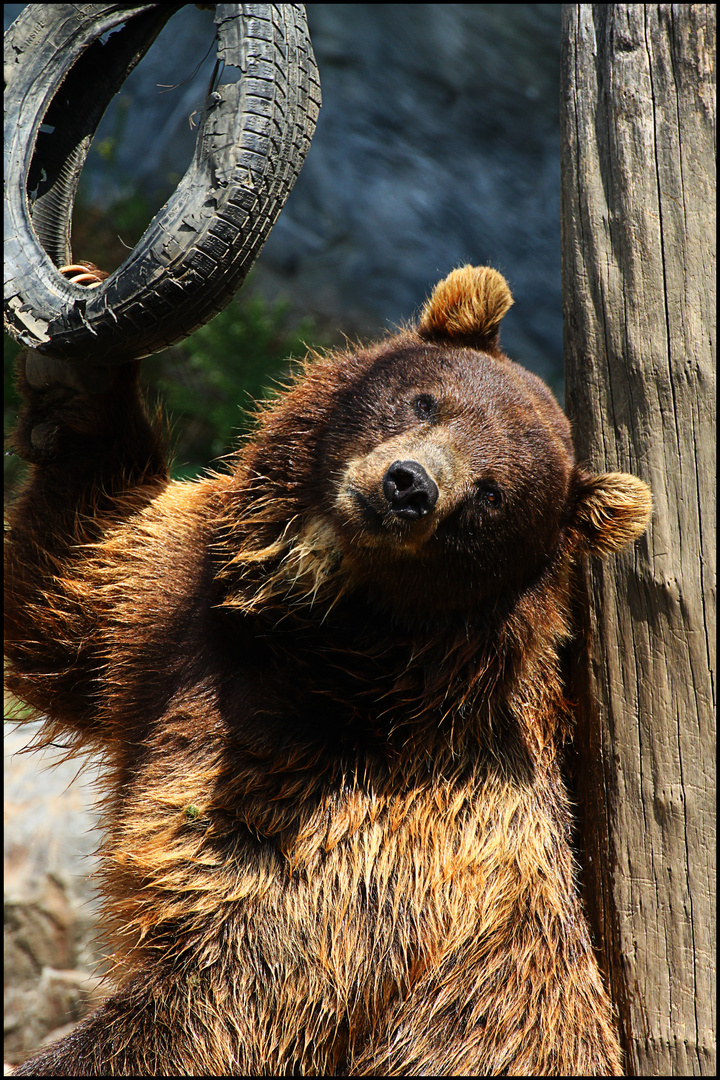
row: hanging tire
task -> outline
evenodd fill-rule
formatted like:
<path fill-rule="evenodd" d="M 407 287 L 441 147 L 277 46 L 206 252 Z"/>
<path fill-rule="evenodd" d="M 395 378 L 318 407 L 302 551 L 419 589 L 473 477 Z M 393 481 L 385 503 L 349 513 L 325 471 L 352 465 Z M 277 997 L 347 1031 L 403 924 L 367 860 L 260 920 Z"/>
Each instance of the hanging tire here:
<path fill-rule="evenodd" d="M 169 201 L 160 209 L 125 262 L 93 288 L 64 278 L 58 268 L 73 261 L 69 241 L 73 203 L 79 176 L 104 109 L 168 20 L 183 4 L 30 4 L 5 34 L 5 327 L 17 341 L 55 357 L 112 364 L 146 356 L 186 337 L 224 308 L 237 291 L 259 253 L 299 173 L 310 144 L 320 105 L 320 85 L 302 5 L 218 4 L 214 6 L 219 68 L 240 68 L 240 81 L 223 81 L 222 73 L 205 101 L 193 161 Z"/>

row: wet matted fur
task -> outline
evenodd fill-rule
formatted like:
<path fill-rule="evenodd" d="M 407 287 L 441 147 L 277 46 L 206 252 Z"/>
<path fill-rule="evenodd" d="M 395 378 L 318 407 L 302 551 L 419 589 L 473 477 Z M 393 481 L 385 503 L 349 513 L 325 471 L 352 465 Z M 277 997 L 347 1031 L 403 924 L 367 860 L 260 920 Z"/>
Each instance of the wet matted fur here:
<path fill-rule="evenodd" d="M 137 389 L 137 364 L 114 369 L 107 390 L 86 394 L 78 384 L 20 385 L 26 402 L 15 436 L 16 450 L 32 463 L 30 480 L 11 514 L 6 556 L 6 629 L 10 689 L 45 719 L 44 739 L 104 755 L 103 925 L 115 963 L 116 991 L 69 1036 L 24 1064 L 22 1074 L 350 1074 L 355 1075 L 620 1074 L 622 1064 L 612 1016 L 577 893 L 560 753 L 573 721 L 561 674 L 560 652 L 571 638 L 572 572 L 582 558 L 616 551 L 644 532 L 651 508 L 647 486 L 628 474 L 589 475 L 574 462 L 569 424 L 545 384 L 499 351 L 498 324 L 512 302 L 505 279 L 489 268 L 463 267 L 439 284 L 415 326 L 370 346 L 308 359 L 289 387 L 261 411 L 255 431 L 224 472 L 190 484 L 169 480 L 159 423 L 148 418 Z"/>

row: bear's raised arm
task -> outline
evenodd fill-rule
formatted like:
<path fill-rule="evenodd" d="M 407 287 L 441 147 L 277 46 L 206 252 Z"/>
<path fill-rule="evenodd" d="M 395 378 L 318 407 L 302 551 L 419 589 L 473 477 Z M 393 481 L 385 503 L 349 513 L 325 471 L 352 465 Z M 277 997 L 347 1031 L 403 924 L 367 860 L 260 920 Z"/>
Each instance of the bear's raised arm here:
<path fill-rule="evenodd" d="M 106 369 L 88 369 L 30 351 L 19 356 L 16 381 L 24 402 L 10 446 L 31 466 L 23 492 L 8 514 L 9 531 L 5 548 L 5 647 L 10 666 L 8 687 L 40 713 L 52 719 L 62 717 L 66 726 L 89 734 L 96 723 L 97 634 L 98 583 L 88 579 L 90 545 L 99 543 L 108 529 L 152 499 L 169 482 L 160 422 L 150 420 L 138 392 L 138 361 Z"/>

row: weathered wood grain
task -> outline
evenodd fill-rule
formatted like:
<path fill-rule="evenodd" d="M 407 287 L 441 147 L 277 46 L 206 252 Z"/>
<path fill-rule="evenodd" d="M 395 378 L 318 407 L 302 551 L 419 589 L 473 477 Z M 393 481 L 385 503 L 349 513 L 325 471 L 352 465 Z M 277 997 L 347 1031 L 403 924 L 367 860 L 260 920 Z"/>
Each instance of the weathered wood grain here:
<path fill-rule="evenodd" d="M 584 819 L 584 881 L 590 912 L 618 1011 L 627 1070 L 637 1075 L 715 1074 L 715 586 L 715 5 L 592 5 L 564 5 L 561 93 L 563 298 L 567 409 L 573 423 L 578 455 L 595 469 L 632 471 L 649 483 L 655 500 L 650 532 L 629 552 L 589 570 L 591 648 L 580 708 L 578 792 Z"/>

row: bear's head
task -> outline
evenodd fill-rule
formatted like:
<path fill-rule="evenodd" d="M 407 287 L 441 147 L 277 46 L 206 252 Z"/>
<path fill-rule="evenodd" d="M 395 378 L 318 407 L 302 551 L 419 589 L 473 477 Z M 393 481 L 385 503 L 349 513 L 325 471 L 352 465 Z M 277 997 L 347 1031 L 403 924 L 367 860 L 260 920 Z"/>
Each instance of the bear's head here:
<path fill-rule="evenodd" d="M 295 385 L 268 410 L 245 462 L 264 499 L 265 520 L 277 519 L 269 550 L 283 550 L 284 568 L 315 595 L 318 585 L 338 577 L 367 587 L 383 607 L 404 612 L 469 611 L 506 593 L 523 590 L 579 550 L 603 554 L 619 549 L 645 530 L 652 506 L 645 483 L 623 472 L 592 476 L 575 464 L 569 422 L 543 381 L 508 359 L 499 348 L 499 324 L 513 301 L 505 279 L 491 268 L 466 266 L 453 272 L 435 288 L 416 326 L 372 346 L 316 359 L 307 365 Z"/>

